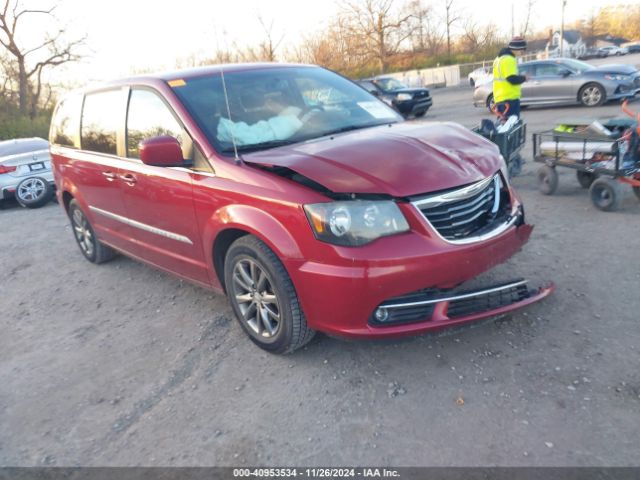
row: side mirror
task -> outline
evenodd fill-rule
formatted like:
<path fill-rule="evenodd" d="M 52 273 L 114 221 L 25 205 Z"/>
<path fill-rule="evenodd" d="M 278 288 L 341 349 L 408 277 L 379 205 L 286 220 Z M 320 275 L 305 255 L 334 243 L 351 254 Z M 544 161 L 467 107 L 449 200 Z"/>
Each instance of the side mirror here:
<path fill-rule="evenodd" d="M 381 96 L 381 92 L 378 90 L 369 90 L 369 93 L 375 96 L 375 97 L 379 97 Z"/>
<path fill-rule="evenodd" d="M 571 75 L 574 73 L 569 70 L 561 70 L 560 73 L 561 76 L 565 78 Z"/>
<path fill-rule="evenodd" d="M 181 147 L 177 139 L 169 136 L 152 137 L 139 143 L 139 152 L 141 161 L 146 165 L 167 167 L 176 166 L 182 166 L 184 163 Z"/>

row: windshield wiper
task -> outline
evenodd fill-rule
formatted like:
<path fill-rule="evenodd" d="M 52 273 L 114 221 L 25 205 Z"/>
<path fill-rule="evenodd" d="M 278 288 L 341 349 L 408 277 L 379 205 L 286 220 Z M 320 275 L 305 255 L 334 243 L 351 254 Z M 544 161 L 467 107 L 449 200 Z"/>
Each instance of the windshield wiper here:
<path fill-rule="evenodd" d="M 238 152 L 249 152 L 266 149 L 278 147 L 292 144 L 297 142 L 300 140 L 294 140 L 289 139 L 285 140 L 274 140 L 256 143 L 255 144 L 239 145 L 236 148 Z M 233 147 L 222 150 L 222 153 L 233 153 L 234 151 Z"/>

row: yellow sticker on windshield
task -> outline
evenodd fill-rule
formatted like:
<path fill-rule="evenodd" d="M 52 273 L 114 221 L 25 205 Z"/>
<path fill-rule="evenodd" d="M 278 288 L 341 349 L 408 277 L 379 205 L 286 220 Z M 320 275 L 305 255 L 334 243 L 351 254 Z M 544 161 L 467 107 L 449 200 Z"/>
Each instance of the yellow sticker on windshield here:
<path fill-rule="evenodd" d="M 172 80 L 168 81 L 168 85 L 171 87 L 180 87 L 186 85 L 186 82 L 182 79 L 174 79 L 176 80 Z"/>

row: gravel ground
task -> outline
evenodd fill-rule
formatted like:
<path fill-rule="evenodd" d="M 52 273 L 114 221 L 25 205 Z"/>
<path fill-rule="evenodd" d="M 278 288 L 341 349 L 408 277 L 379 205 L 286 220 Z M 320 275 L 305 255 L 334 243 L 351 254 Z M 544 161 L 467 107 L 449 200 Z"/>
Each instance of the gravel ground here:
<path fill-rule="evenodd" d="M 640 284 L 640 205 L 629 191 L 621 211 L 612 214 L 596 211 L 570 171 L 561 172 L 559 192 L 550 198 L 538 194 L 535 184 L 535 164 L 529 162 L 514 183 L 526 204 L 528 220 L 537 226 L 527 247 L 512 259 L 484 277 L 491 280 L 524 276 L 538 282 L 552 279 L 559 286 L 554 296 L 519 313 L 443 335 L 384 342 L 347 342 L 320 335 L 306 348 L 289 357 L 274 356 L 257 349 L 242 332 L 224 298 L 122 257 L 100 267 L 83 260 L 61 208 L 53 203 L 36 211 L 9 205 L 0 213 L 0 270 L 4 276 L 0 285 L 0 465 L 394 465 L 515 465 L 638 465 L 638 434 L 640 427 L 640 336 L 638 288 Z M 425 120 L 456 120 L 469 127 L 477 124 L 486 112 L 472 107 L 470 88 L 434 90 L 434 106 Z M 543 129 L 560 116 L 616 116 L 618 103 L 591 110 L 579 108 L 528 109 L 523 113 L 531 132 Z"/>

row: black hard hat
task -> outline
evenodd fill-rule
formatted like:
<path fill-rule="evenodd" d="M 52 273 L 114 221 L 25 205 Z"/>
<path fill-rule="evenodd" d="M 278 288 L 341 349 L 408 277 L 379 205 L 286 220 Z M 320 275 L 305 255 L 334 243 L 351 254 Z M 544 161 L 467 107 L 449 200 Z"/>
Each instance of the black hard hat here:
<path fill-rule="evenodd" d="M 517 36 L 518 37 L 513 37 L 509 44 L 508 43 L 508 48 L 512 50 L 525 50 L 527 47 L 527 43 L 524 39 L 524 38 Z"/>

